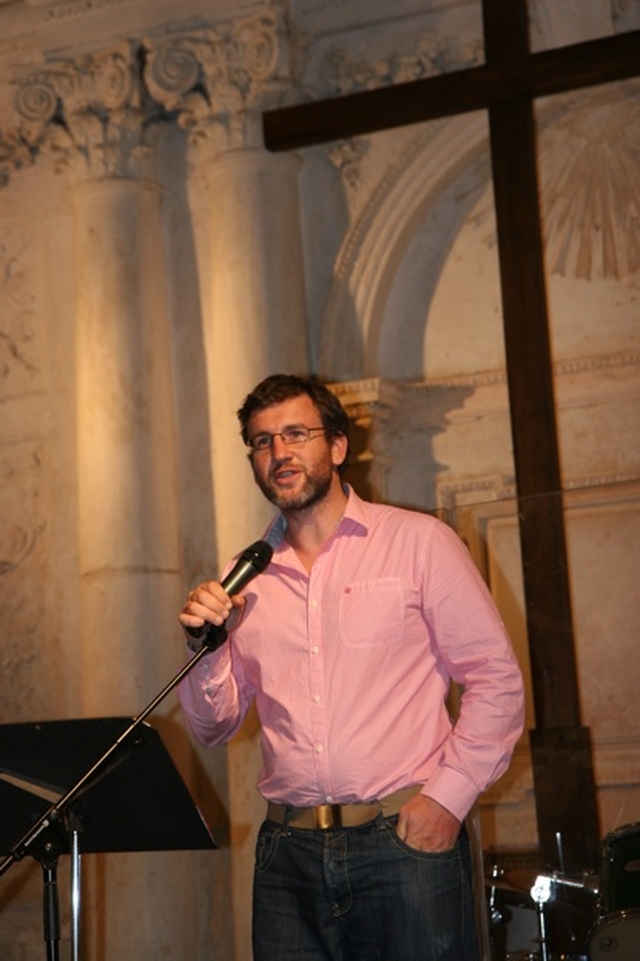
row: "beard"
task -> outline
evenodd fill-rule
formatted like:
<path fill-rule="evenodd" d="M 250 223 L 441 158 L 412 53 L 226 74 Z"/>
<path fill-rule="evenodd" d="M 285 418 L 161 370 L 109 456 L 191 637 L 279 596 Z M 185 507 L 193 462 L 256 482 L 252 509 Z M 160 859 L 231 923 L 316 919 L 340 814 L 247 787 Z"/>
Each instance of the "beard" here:
<path fill-rule="evenodd" d="M 254 471 L 255 480 L 263 494 L 269 501 L 281 510 L 287 512 L 305 510 L 315 505 L 324 499 L 330 490 L 333 479 L 333 464 L 322 464 L 310 471 L 305 471 L 305 478 L 303 486 L 296 491 L 288 492 L 279 490 L 268 478 L 259 477 Z"/>

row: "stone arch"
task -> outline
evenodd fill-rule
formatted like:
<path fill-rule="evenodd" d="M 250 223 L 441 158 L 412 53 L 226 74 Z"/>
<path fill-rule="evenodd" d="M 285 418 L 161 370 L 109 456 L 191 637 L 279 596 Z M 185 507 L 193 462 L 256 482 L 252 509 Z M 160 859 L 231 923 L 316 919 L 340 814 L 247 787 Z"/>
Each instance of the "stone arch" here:
<path fill-rule="evenodd" d="M 367 202 L 360 216 L 345 237 L 337 258 L 325 315 L 320 353 L 320 370 L 337 381 L 377 375 L 421 377 L 425 315 L 423 311 L 419 322 L 405 323 L 400 331 L 386 327 L 385 308 L 392 284 L 415 235 L 426 223 L 439 232 L 439 246 L 425 270 L 425 293 L 433 290 L 452 244 L 479 192 L 488 180 L 487 128 L 484 113 L 457 118 L 423 128 L 409 145 L 398 164 L 389 169 Z M 393 350 L 393 343 L 401 343 L 401 360 L 413 365 L 420 358 L 420 367 L 407 367 L 406 372 L 393 369 L 383 370 L 386 358 L 398 356 Z M 439 216 L 450 198 L 451 204 L 445 215 Z"/>
<path fill-rule="evenodd" d="M 337 381 L 378 375 L 397 382 L 503 366 L 497 262 L 486 114 L 480 112 L 421 127 L 397 163 L 388 168 L 345 237 L 335 263 L 333 280 L 324 317 L 320 370 Z M 613 310 L 612 296 L 629 303 L 636 295 L 640 248 L 637 241 L 638 177 L 640 158 L 637 145 L 638 81 L 627 82 L 550 99 L 538 106 L 540 185 L 544 239 L 550 291 L 560 304 L 568 303 L 569 323 L 579 302 L 588 317 L 595 311 L 594 289 L 608 316 Z M 433 356 L 426 367 L 426 322 L 444 324 L 432 315 L 433 302 L 451 253 L 470 218 L 483 219 L 483 232 L 473 239 L 491 249 L 485 268 L 492 273 L 490 294 L 485 293 L 482 336 L 491 339 L 494 348 L 488 351 L 470 325 L 473 311 L 458 315 L 459 329 L 442 338 L 434 329 L 429 340 L 436 352 L 451 350 L 445 363 Z M 590 329 L 579 334 L 566 325 L 557 324 L 557 346 L 561 354 L 607 351 L 595 317 L 590 318 Z M 472 335 L 464 356 L 455 346 L 452 335 Z M 618 346 L 628 346 L 630 331 L 619 329 Z M 420 251 L 415 240 L 422 234 Z"/>

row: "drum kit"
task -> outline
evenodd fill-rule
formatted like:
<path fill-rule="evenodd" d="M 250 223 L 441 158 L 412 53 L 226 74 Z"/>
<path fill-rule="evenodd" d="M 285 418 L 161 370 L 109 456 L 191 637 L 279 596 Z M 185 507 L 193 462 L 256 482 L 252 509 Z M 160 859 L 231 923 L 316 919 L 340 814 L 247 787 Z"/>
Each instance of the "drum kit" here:
<path fill-rule="evenodd" d="M 576 876 L 562 872 L 538 873 L 523 871 L 504 872 L 494 867 L 491 877 L 487 878 L 489 934 L 492 961 L 640 961 L 640 822 L 624 826 L 607 835 L 602 844 L 599 874 L 585 871 Z"/>

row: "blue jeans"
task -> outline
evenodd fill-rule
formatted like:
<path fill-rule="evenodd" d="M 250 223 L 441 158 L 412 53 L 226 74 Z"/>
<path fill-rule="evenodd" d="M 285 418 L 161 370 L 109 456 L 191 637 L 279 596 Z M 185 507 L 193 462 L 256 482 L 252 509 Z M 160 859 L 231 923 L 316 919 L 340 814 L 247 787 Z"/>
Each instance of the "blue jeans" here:
<path fill-rule="evenodd" d="M 398 817 L 385 818 L 380 814 L 376 820 L 360 827 L 323 830 L 294 829 L 265 820 L 258 834 L 254 880 L 253 927 L 254 961 L 386 961 L 478 961 L 468 839 L 464 828 L 453 850 L 440 853 L 424 853 L 411 848 L 399 839 L 395 829 Z"/>

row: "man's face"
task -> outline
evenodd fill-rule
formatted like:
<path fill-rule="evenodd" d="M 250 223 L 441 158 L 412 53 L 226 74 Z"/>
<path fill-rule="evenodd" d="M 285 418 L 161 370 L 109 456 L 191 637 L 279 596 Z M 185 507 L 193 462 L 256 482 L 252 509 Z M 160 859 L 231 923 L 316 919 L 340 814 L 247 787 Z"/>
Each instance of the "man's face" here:
<path fill-rule="evenodd" d="M 322 428 L 321 416 L 311 398 L 304 394 L 256 412 L 251 416 L 248 426 L 248 435 L 251 440 L 261 434 L 274 434 L 272 445 L 265 450 L 251 453 L 251 461 L 256 482 L 268 500 L 284 511 L 302 510 L 319 502 L 327 495 L 333 483 L 340 483 L 334 468 L 340 464 L 346 455 L 346 438 L 329 439 L 321 430 L 314 430 L 308 441 L 288 446 L 280 435 L 282 431 L 295 427 Z"/>

